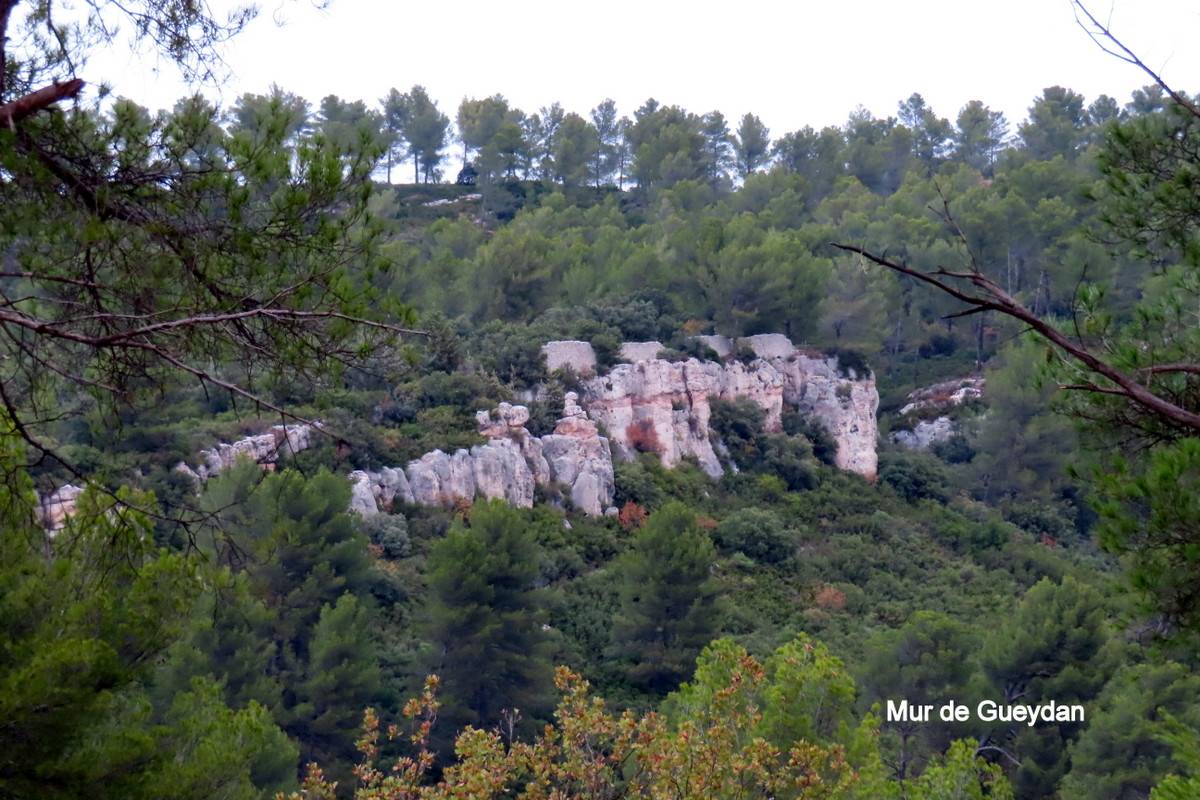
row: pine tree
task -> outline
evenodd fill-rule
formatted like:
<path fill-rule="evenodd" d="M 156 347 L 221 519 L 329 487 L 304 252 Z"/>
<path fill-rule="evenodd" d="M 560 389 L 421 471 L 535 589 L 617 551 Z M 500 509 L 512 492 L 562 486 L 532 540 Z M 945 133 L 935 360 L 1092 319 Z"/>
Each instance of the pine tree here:
<path fill-rule="evenodd" d="M 720 626 L 722 611 L 717 588 L 709 573 L 716 554 L 711 541 L 697 526 L 694 514 L 681 503 L 673 502 L 651 515 L 640 531 L 632 547 L 619 561 L 621 611 L 614 622 L 613 653 L 625 663 L 628 680 L 645 689 L 662 694 L 674 689 L 691 674 L 696 657 L 715 635 Z"/>
<path fill-rule="evenodd" d="M 466 724 L 487 728 L 500 724 L 506 713 L 517 712 L 530 723 L 548 710 L 552 688 L 548 638 L 543 628 L 542 598 L 535 588 L 538 559 L 535 541 L 522 512 L 498 501 L 474 505 L 468 523 L 456 525 L 431 551 L 429 559 L 429 602 L 425 636 L 433 648 L 427 668 L 441 678 L 444 689 L 440 729 L 449 735 Z"/>
<path fill-rule="evenodd" d="M 319 620 L 312 630 L 304 676 L 295 686 L 296 704 L 291 710 L 294 734 L 304 742 L 311 758 L 328 763 L 346 763 L 353 759 L 355 751 L 352 745 L 361 724 L 362 710 L 377 700 L 380 688 L 380 674 L 377 651 L 372 632 L 373 617 L 370 610 L 352 594 L 346 593 L 332 606 L 321 607 Z"/>

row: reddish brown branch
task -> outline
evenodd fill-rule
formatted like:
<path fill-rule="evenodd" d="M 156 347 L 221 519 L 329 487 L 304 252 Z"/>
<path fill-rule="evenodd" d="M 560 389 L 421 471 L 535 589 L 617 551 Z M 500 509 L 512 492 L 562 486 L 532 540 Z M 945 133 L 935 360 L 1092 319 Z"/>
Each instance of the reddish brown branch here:
<path fill-rule="evenodd" d="M 86 83 L 81 79 L 75 78 L 62 83 L 56 82 L 0 106 L 0 125 L 11 128 L 24 119 L 66 98 L 76 96 Z"/>

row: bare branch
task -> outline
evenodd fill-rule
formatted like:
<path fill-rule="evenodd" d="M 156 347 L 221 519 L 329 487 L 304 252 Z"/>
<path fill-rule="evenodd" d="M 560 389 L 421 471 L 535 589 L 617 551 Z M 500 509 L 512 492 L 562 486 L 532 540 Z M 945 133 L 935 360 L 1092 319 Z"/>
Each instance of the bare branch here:
<path fill-rule="evenodd" d="M 1077 23 L 1097 46 L 1106 53 L 1140 69 L 1170 96 L 1172 100 L 1195 117 L 1200 118 L 1200 108 L 1184 95 L 1176 91 L 1157 73 L 1149 67 L 1131 50 L 1113 35 L 1108 26 L 1099 22 L 1080 0 L 1073 0 L 1072 4 Z M 1087 22 L 1080 18 L 1081 13 Z"/>

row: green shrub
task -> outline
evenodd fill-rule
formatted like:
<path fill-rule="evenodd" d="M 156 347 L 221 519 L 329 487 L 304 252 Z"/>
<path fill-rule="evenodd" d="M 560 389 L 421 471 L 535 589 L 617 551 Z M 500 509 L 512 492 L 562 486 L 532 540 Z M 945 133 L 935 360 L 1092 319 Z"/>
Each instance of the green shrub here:
<path fill-rule="evenodd" d="M 403 515 L 381 513 L 363 518 L 360 524 L 371 543 L 380 547 L 384 555 L 390 559 L 404 558 L 411 553 L 412 544 L 408 531 L 407 521 Z"/>
<path fill-rule="evenodd" d="M 861 351 L 850 348 L 833 348 L 825 351 L 826 355 L 837 359 L 839 374 L 844 377 L 861 379 L 870 376 L 872 373 L 865 355 Z"/>
<path fill-rule="evenodd" d="M 891 487 L 904 498 L 910 502 L 926 498 L 944 502 L 949 498 L 949 477 L 943 465 L 935 458 L 927 454 L 912 452 L 893 452 L 885 455 L 879 474 L 880 480 Z"/>
<path fill-rule="evenodd" d="M 775 434 L 763 437 L 760 469 L 780 477 L 786 484 L 790 491 L 801 491 L 815 488 L 820 483 L 811 445 L 804 437 Z"/>
<path fill-rule="evenodd" d="M 759 405 L 749 398 L 739 397 L 732 401 L 716 400 L 711 401 L 710 429 L 726 446 L 735 464 L 742 469 L 750 469 L 757 465 L 761 457 L 760 440 L 763 430 L 765 413 Z"/>
<path fill-rule="evenodd" d="M 615 488 L 614 503 L 619 509 L 627 502 L 632 502 L 651 510 L 658 507 L 661 502 L 662 494 L 652 473 L 643 459 L 631 462 L 619 462 L 614 465 Z"/>
<path fill-rule="evenodd" d="M 716 528 L 713 535 L 714 542 L 725 552 L 741 552 L 759 562 L 776 563 L 787 558 L 793 549 L 793 539 L 776 513 L 768 510 L 756 508 L 748 508 L 733 512 L 721 521 Z"/>
<path fill-rule="evenodd" d="M 811 445 L 813 456 L 820 462 L 830 466 L 835 466 L 837 450 L 837 442 L 827 428 L 820 420 L 802 413 L 797 410 L 789 408 L 783 411 L 782 422 L 784 432 L 792 436 L 802 436 L 808 440 Z"/>

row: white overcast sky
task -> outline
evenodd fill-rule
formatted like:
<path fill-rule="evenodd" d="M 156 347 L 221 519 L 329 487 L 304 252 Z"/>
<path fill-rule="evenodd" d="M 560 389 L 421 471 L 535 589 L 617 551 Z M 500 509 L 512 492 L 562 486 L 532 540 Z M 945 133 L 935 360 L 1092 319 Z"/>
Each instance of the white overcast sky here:
<path fill-rule="evenodd" d="M 265 0 L 258 20 L 222 50 L 230 72 L 227 83 L 203 91 L 225 105 L 246 91 L 261 93 L 274 82 L 315 102 L 327 93 L 374 102 L 390 88 L 423 84 L 452 119 L 460 98 L 501 93 L 526 112 L 559 100 L 566 109 L 584 113 L 608 96 L 628 115 L 650 96 L 698 112 L 719 109 L 734 123 L 747 110 L 758 114 L 776 135 L 807 125 L 841 124 L 859 103 L 878 116 L 895 115 L 897 102 L 918 90 L 940 115 L 953 118 L 963 103 L 975 98 L 1005 112 L 1015 127 L 1042 88 L 1057 84 L 1079 91 L 1090 101 L 1103 92 L 1125 102 L 1132 90 L 1149 82 L 1138 70 L 1102 53 L 1076 25 L 1068 0 L 841 0 L 826 2 L 611 0 L 591 2 L 536 0 L 429 2 L 334 0 L 323 10 L 304 0 Z M 1196 0 L 1092 0 L 1090 8 L 1169 82 L 1190 91 L 1200 91 L 1200 3 Z M 94 57 L 82 76 L 102 76 L 118 93 L 151 107 L 167 107 L 188 90 L 171 66 L 119 46 Z"/>

